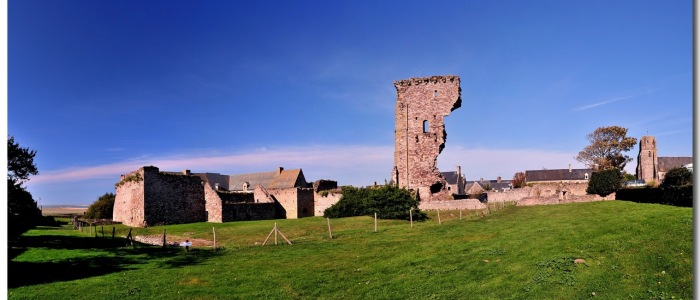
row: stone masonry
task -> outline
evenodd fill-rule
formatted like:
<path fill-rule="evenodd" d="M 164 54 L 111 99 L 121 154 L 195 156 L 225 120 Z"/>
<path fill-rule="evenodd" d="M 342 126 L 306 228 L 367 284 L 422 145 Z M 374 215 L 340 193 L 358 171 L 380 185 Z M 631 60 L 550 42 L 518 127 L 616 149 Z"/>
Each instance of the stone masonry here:
<path fill-rule="evenodd" d="M 392 181 L 400 187 L 416 191 L 419 198 L 422 202 L 429 201 L 448 200 L 452 198 L 446 187 L 447 183 L 444 177 L 437 168 L 437 157 L 444 148 L 446 137 L 444 118 L 461 106 L 461 96 L 460 80 L 458 76 L 431 76 L 433 77 L 413 78 L 393 82 L 397 91 L 397 97 L 395 115 L 395 140 L 394 167 L 392 171 Z"/>
<path fill-rule="evenodd" d="M 636 172 L 637 172 L 637 179 L 647 181 L 658 180 L 658 172 L 657 168 L 658 162 L 656 143 L 655 137 L 651 136 L 644 136 L 640 139 L 639 146 L 640 149 L 637 160 L 638 164 Z"/>

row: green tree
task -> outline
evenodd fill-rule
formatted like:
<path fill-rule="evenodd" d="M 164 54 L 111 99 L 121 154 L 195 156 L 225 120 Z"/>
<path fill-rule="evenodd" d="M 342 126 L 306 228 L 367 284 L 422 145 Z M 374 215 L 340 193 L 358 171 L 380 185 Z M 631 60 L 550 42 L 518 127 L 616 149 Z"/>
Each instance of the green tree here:
<path fill-rule="evenodd" d="M 608 169 L 594 172 L 591 176 L 586 192 L 589 194 L 596 194 L 602 196 L 606 196 L 616 191 L 620 188 L 622 180 L 622 176 L 620 171 L 616 169 Z"/>
<path fill-rule="evenodd" d="M 113 210 L 116 197 L 114 193 L 106 193 L 101 196 L 94 202 L 90 206 L 87 210 L 85 214 L 85 218 L 90 219 L 112 219 L 113 215 Z"/>
<path fill-rule="evenodd" d="M 681 186 L 688 185 L 693 183 L 693 173 L 685 167 L 677 167 L 672 169 L 667 172 L 661 185 L 661 187 Z"/>
<path fill-rule="evenodd" d="M 632 137 L 626 137 L 627 129 L 619 126 L 610 126 L 608 127 L 599 127 L 593 132 L 587 135 L 586 138 L 591 143 L 578 153 L 575 159 L 597 170 L 617 169 L 620 170 L 624 169 L 625 165 L 633 159 L 622 153 L 626 152 L 636 145 L 636 138 Z"/>
<path fill-rule="evenodd" d="M 22 148 L 14 141 L 14 137 L 10 136 L 8 139 L 8 174 L 7 178 L 8 198 L 8 236 L 13 238 L 18 236 L 30 229 L 35 227 L 41 221 L 41 213 L 37 206 L 36 202 L 31 195 L 22 185 L 29 180 L 29 176 L 38 174 L 38 171 L 33 161 L 36 152 L 27 148 Z"/>
<path fill-rule="evenodd" d="M 373 216 L 375 212 L 379 218 L 386 219 L 409 219 L 409 211 L 413 207 L 413 220 L 423 220 L 427 218 L 426 214 L 418 209 L 419 202 L 408 190 L 391 185 L 374 188 L 366 188 L 342 187 L 342 197 L 338 202 L 324 211 L 324 216 L 334 218 L 356 216 Z"/>

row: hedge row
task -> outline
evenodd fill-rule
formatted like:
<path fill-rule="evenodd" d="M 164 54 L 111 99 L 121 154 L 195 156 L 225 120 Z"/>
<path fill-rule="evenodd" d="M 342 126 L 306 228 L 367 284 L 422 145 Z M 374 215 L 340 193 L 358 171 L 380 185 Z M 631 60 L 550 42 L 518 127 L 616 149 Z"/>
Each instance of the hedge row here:
<path fill-rule="evenodd" d="M 654 203 L 671 205 L 685 207 L 693 207 L 693 185 L 686 185 L 684 186 L 676 187 L 654 188 L 626 188 L 618 189 L 616 195 L 616 200 L 630 201 L 640 203 Z"/>

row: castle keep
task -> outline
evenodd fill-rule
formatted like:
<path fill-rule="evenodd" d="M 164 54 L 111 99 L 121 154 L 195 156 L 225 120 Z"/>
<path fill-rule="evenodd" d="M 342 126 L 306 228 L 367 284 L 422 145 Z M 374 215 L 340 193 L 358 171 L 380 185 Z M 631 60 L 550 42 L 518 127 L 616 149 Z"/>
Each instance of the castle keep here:
<path fill-rule="evenodd" d="M 394 167 L 392 171 L 392 181 L 400 187 L 415 190 L 420 201 L 447 200 L 452 198 L 448 191 L 446 179 L 437 168 L 437 157 L 444 148 L 446 137 L 444 118 L 461 106 L 461 95 L 460 80 L 458 76 L 431 76 L 433 77 L 413 78 L 393 82 L 397 91 L 397 98 L 395 112 L 395 138 Z"/>

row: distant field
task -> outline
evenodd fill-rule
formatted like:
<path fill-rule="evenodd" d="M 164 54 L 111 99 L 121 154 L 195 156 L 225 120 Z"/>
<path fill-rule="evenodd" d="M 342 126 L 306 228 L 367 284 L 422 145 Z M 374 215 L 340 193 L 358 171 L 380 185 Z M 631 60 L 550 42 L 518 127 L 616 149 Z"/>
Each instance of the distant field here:
<path fill-rule="evenodd" d="M 213 240 L 213 226 L 216 230 L 218 251 L 214 251 L 212 244 L 194 246 L 187 254 L 180 246 L 165 249 L 155 246 L 126 247 L 123 239 L 110 239 L 112 226 L 99 227 L 98 236 L 104 230 L 106 238 L 89 237 L 94 234 L 63 228 L 41 228 L 28 232 L 18 241 L 9 241 L 8 296 L 12 299 L 423 299 L 692 299 L 693 269 L 693 229 L 692 209 L 652 204 L 640 204 L 622 201 L 597 202 L 527 207 L 510 206 L 483 217 L 476 217 L 475 212 L 464 211 L 460 220 L 459 211 L 441 212 L 441 226 L 434 212 L 430 213 L 431 220 L 411 226 L 407 221 L 380 220 L 375 234 L 373 219 L 368 217 L 332 219 L 333 239 L 329 238 L 326 219 L 317 217 L 294 220 L 271 220 L 218 224 L 202 223 L 131 229 L 133 234 L 159 236 L 165 231 L 170 239 Z M 295 244 L 286 246 L 279 236 L 280 245 L 260 245 L 275 225 Z M 114 229 L 118 236 L 128 233 L 129 227 L 117 224 Z"/>
<path fill-rule="evenodd" d="M 83 215 L 85 211 L 89 208 L 85 206 L 42 206 L 42 216 L 57 216 L 78 215 Z"/>

